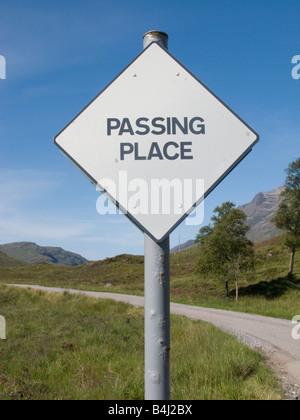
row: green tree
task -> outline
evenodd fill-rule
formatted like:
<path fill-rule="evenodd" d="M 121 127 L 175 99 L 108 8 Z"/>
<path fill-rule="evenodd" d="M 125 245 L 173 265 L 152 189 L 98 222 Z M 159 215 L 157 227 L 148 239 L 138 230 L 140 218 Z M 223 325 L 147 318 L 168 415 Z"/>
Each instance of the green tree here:
<path fill-rule="evenodd" d="M 196 238 L 195 242 L 200 244 L 200 255 L 199 260 L 196 266 L 196 272 L 205 276 L 214 276 L 225 283 L 226 293 L 226 297 L 229 298 L 229 282 L 234 280 L 236 287 L 236 300 L 238 300 L 238 291 L 239 279 L 242 272 L 247 271 L 254 266 L 254 252 L 253 243 L 247 239 L 246 234 L 250 228 L 246 224 L 247 215 L 240 210 L 235 208 L 235 205 L 231 202 L 226 202 L 214 210 L 214 214 L 211 220 L 212 224 L 201 228 Z"/>
<path fill-rule="evenodd" d="M 285 182 L 285 188 L 281 195 L 283 199 L 279 206 L 278 210 L 274 216 L 273 221 L 277 228 L 284 230 L 286 232 L 285 239 L 285 244 L 291 253 L 288 277 L 291 278 L 293 274 L 295 254 L 298 249 L 300 249 L 300 158 L 291 163 L 286 170 L 287 176 Z"/>

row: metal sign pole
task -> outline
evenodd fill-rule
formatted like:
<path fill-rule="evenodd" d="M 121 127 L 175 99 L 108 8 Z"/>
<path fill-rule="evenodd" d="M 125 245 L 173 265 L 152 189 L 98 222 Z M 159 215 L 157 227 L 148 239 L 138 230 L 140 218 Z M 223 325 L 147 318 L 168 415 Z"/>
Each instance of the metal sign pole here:
<path fill-rule="evenodd" d="M 169 275 L 169 237 L 160 243 L 156 243 L 149 236 L 145 234 L 145 400 L 170 400 L 170 298 Z"/>
<path fill-rule="evenodd" d="M 169 258 L 170 254 L 169 235 L 164 241 L 157 243 L 145 233 L 145 400 L 170 400 L 170 279 Z M 168 46 L 168 37 L 165 33 L 157 31 L 151 31 L 144 35 L 144 49 L 153 41 L 158 42 L 167 49 Z"/>

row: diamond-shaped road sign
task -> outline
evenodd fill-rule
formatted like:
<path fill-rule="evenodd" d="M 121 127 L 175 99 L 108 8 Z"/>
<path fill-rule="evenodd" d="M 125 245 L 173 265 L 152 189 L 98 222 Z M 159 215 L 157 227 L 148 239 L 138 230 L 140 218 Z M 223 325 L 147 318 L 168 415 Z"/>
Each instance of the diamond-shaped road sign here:
<path fill-rule="evenodd" d="M 157 242 L 161 241 L 175 229 L 183 220 L 225 177 L 250 151 L 258 140 L 258 135 L 165 49 L 154 41 L 115 79 L 55 137 L 55 143 L 68 158 L 112 201 L 139 227 Z"/>

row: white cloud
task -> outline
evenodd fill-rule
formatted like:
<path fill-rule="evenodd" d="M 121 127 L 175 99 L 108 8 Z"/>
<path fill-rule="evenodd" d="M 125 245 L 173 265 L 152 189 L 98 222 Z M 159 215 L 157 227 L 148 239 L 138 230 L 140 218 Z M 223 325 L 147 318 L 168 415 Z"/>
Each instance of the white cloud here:
<path fill-rule="evenodd" d="M 30 206 L 30 201 L 36 198 L 40 198 L 52 191 L 60 185 L 60 177 L 58 173 L 29 170 L 0 170 L 0 218 L 8 214 L 12 215 L 13 214 L 17 215 L 21 213 L 26 201 Z"/>
<path fill-rule="evenodd" d="M 1 242 L 4 243 L 20 241 L 53 240 L 61 241 L 72 238 L 76 238 L 85 234 L 87 229 L 90 227 L 85 224 L 82 224 L 74 222 L 69 223 L 65 220 L 56 221 L 42 220 L 37 221 L 26 218 L 11 218 L 7 217 L 0 220 L 0 232 Z"/>
<path fill-rule="evenodd" d="M 35 208 L 36 203 L 41 203 L 42 207 L 46 197 L 60 185 L 60 178 L 58 173 L 52 172 L 29 170 L 0 170 L 0 237 L 1 242 L 8 242 L 37 237 L 53 238 L 57 237 L 59 239 L 64 238 L 72 234 L 82 234 L 83 230 L 83 226 L 69 225 L 65 220 L 58 223 L 46 217 L 46 209 L 40 217 Z"/>

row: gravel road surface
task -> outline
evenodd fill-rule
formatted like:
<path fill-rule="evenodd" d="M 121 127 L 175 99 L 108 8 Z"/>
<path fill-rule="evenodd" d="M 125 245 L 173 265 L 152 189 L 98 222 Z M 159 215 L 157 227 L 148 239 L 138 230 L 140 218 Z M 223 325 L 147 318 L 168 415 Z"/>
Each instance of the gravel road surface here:
<path fill-rule="evenodd" d="M 296 331 L 297 326 L 290 321 L 279 319 L 223 310 L 205 308 L 194 306 L 175 303 L 171 303 L 171 313 L 185 316 L 191 319 L 206 321 L 237 337 L 238 339 L 251 347 L 263 352 L 268 358 L 272 367 L 275 368 L 280 379 L 285 393 L 286 399 L 300 399 L 300 339 L 296 339 L 292 337 L 292 332 L 300 333 L 300 327 Z M 139 296 L 123 295 L 124 294 L 83 291 L 72 289 L 57 288 L 28 285 L 9 285 L 19 287 L 36 289 L 54 293 L 59 293 L 82 294 L 86 296 L 96 298 L 111 299 L 115 301 L 124 302 L 139 307 L 144 307 L 144 298 Z M 300 308 L 299 313 L 294 315 L 300 315 Z"/>

